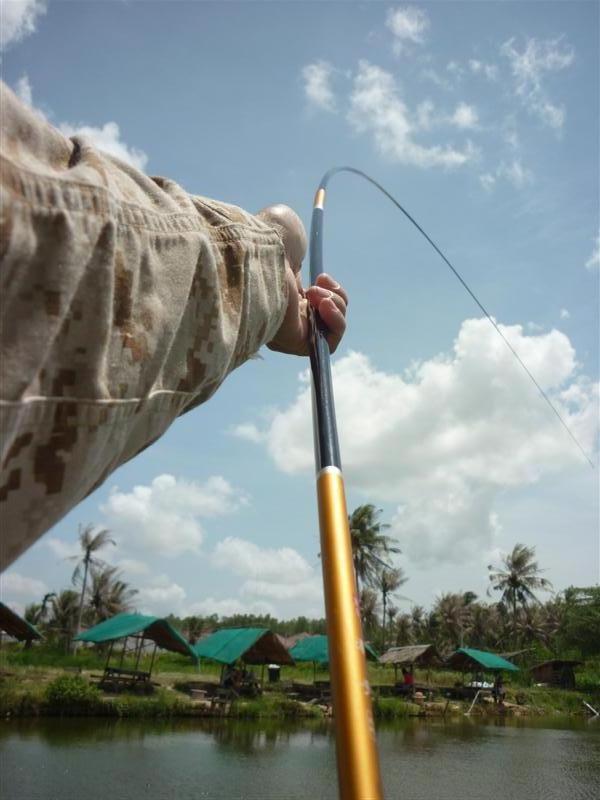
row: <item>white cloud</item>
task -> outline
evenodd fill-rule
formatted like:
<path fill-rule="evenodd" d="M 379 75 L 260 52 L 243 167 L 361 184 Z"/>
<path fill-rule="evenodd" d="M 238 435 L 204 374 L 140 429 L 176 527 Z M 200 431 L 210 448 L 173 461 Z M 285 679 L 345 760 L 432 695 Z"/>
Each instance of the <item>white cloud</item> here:
<path fill-rule="evenodd" d="M 277 549 L 271 548 L 262 548 L 252 542 L 234 537 L 228 537 L 216 545 L 212 559 L 213 563 L 217 566 L 228 569 L 236 575 L 258 579 L 271 579 L 279 582 L 292 584 L 300 582 L 312 576 L 313 570 L 306 560 L 294 549 L 286 547 Z"/>
<path fill-rule="evenodd" d="M 123 161 L 140 170 L 144 170 L 148 160 L 147 154 L 137 148 L 131 147 L 121 140 L 119 125 L 113 121 L 109 121 L 101 127 L 96 127 L 83 124 L 75 126 L 69 123 L 61 123 L 59 128 L 66 137 L 79 136 L 85 137 L 98 149 Z"/>
<path fill-rule="evenodd" d="M 44 543 L 58 558 L 63 559 L 71 558 L 80 554 L 80 545 L 76 542 L 68 542 L 56 537 L 44 538 Z"/>
<path fill-rule="evenodd" d="M 230 430 L 231 434 L 239 438 L 256 443 L 260 442 L 262 437 L 262 433 L 256 425 L 251 423 L 246 423 L 233 426 Z"/>
<path fill-rule="evenodd" d="M 534 178 L 533 172 L 524 166 L 519 159 L 514 158 L 511 163 L 502 162 L 493 173 L 485 173 L 479 176 L 480 183 L 487 192 L 494 188 L 498 180 L 505 180 L 517 189 L 521 189 L 533 182 Z"/>
<path fill-rule="evenodd" d="M 149 566 L 141 560 L 129 558 L 124 558 L 116 561 L 115 565 L 121 570 L 132 575 L 147 575 L 150 571 Z"/>
<path fill-rule="evenodd" d="M 217 599 L 210 597 L 201 601 L 193 603 L 187 607 L 186 615 L 200 615 L 200 616 L 217 614 L 222 617 L 230 616 L 236 614 L 246 614 L 250 613 L 259 614 L 270 614 L 274 616 L 277 612 L 273 605 L 265 602 L 251 602 L 237 598 L 227 598 Z"/>
<path fill-rule="evenodd" d="M 129 546 L 134 544 L 169 557 L 175 557 L 186 552 L 198 553 L 203 540 L 203 529 L 199 519 L 222 515 L 234 511 L 246 500 L 245 496 L 235 489 L 221 476 L 210 477 L 204 484 L 176 478 L 167 474 L 155 478 L 149 486 L 143 485 L 135 486 L 131 492 L 121 492 L 115 486 L 101 509 L 107 518 L 107 525 L 122 542 Z"/>
<path fill-rule="evenodd" d="M 22 102 L 31 107 L 33 106 L 32 88 L 27 74 L 23 74 L 18 80 L 15 86 L 15 92 Z"/>
<path fill-rule="evenodd" d="M 449 146 L 425 146 L 415 141 L 415 136 L 423 122 L 423 114 L 419 120 L 419 111 L 413 119 L 406 105 L 401 98 L 393 76 L 384 70 L 363 60 L 359 64 L 350 100 L 349 122 L 358 133 L 370 132 L 373 136 L 377 149 L 392 161 L 424 167 L 440 166 L 449 168 L 463 165 L 475 157 L 476 151 L 469 142 L 462 151 Z"/>
<path fill-rule="evenodd" d="M 474 129 L 478 127 L 478 115 L 476 109 L 472 106 L 461 101 L 457 106 L 453 114 L 448 121 L 453 125 L 461 129 Z"/>
<path fill-rule="evenodd" d="M 566 320 L 570 318 L 570 312 L 565 308 L 561 308 L 560 311 L 560 319 L 562 319 Z"/>
<path fill-rule="evenodd" d="M 335 97 L 331 83 L 333 75 L 335 71 L 331 64 L 325 61 L 319 61 L 314 63 L 304 66 L 302 70 L 302 76 L 304 80 L 304 91 L 310 105 L 320 109 L 332 112 L 336 110 L 336 102 Z"/>
<path fill-rule="evenodd" d="M 490 173 L 484 173 L 479 176 L 479 179 L 482 186 L 486 191 L 491 191 L 496 183 L 496 178 L 494 174 Z"/>
<path fill-rule="evenodd" d="M 590 257 L 587 261 L 585 265 L 588 270 L 600 269 L 600 233 L 596 238 L 595 242 L 595 246 L 593 251 Z"/>
<path fill-rule="evenodd" d="M 506 178 L 515 188 L 521 188 L 529 184 L 533 181 L 533 174 L 530 169 L 525 168 L 519 160 L 515 159 L 510 164 L 502 163 L 498 168 L 497 173 L 498 177 Z"/>
<path fill-rule="evenodd" d="M 478 75 L 483 75 L 488 81 L 496 81 L 499 75 L 499 71 L 497 65 L 488 63 L 475 59 L 469 59 L 469 67 L 472 73 Z"/>
<path fill-rule="evenodd" d="M 427 14 L 424 10 L 414 6 L 407 6 L 394 9 L 389 9 L 386 20 L 386 26 L 391 32 L 394 38 L 393 50 L 398 55 L 405 50 L 407 44 L 422 44 L 425 38 L 425 34 L 430 25 L 429 19 Z"/>
<path fill-rule="evenodd" d="M 497 334 L 486 319 L 473 319 L 463 322 L 452 352 L 418 363 L 403 375 L 379 371 L 364 354 L 351 353 L 334 364 L 336 402 L 345 472 L 348 482 L 372 502 L 390 502 L 397 505 L 393 533 L 399 537 L 404 553 L 416 563 L 427 564 L 439 561 L 460 562 L 492 546 L 498 526 L 494 505 L 496 498 L 508 489 L 534 483 L 545 474 L 582 465 L 581 455 Z M 500 327 L 546 392 L 550 394 L 575 435 L 588 451 L 592 450 L 598 426 L 598 386 L 584 377 L 577 377 L 575 352 L 567 336 L 556 330 L 537 336 L 527 336 L 520 325 Z M 282 471 L 290 473 L 313 470 L 310 391 L 305 374 L 297 398 L 290 406 L 276 413 L 266 432 L 268 452 Z"/>
<path fill-rule="evenodd" d="M 8 595 L 15 595 L 30 600 L 34 600 L 41 599 L 48 589 L 45 583 L 37 579 L 24 576 L 16 572 L 10 572 L 2 574 L 0 582 L 3 598 Z"/>
<path fill-rule="evenodd" d="M 4 50 L 10 45 L 18 42 L 35 31 L 39 16 L 46 12 L 46 0 L 0 0 L 0 50 Z"/>
<path fill-rule="evenodd" d="M 550 100 L 544 85 L 544 79 L 547 74 L 565 69 L 573 63 L 575 55 L 574 50 L 569 46 L 563 45 L 562 38 L 541 41 L 534 38 L 528 39 L 523 50 L 519 52 L 514 45 L 515 41 L 513 37 L 502 45 L 501 52 L 509 61 L 514 81 L 515 92 L 529 112 L 537 117 L 546 125 L 557 130 L 562 129 L 566 116 L 565 107 L 556 105 Z"/>
<path fill-rule="evenodd" d="M 531 321 L 530 320 L 527 324 L 527 326 L 528 330 L 534 332 L 534 333 L 538 333 L 544 330 L 544 329 L 543 325 L 541 325 L 535 322 Z"/>
<path fill-rule="evenodd" d="M 134 602 L 140 612 L 160 616 L 165 616 L 171 614 L 180 615 L 183 609 L 186 598 L 186 592 L 184 588 L 175 582 L 171 582 L 166 576 L 158 576 L 150 586 L 142 587 L 134 598 Z"/>
<path fill-rule="evenodd" d="M 256 602 L 278 601 L 278 609 L 282 603 L 296 601 L 294 605 L 296 612 L 308 614 L 307 608 L 310 608 L 310 615 L 322 613 L 322 584 L 319 571 L 314 569 L 297 551 L 291 548 L 263 548 L 249 541 L 232 537 L 228 537 L 216 546 L 212 559 L 213 564 L 229 571 L 236 575 L 248 579 L 240 586 L 240 596 L 244 598 L 254 598 Z"/>
<path fill-rule="evenodd" d="M 312 580 L 293 583 L 275 583 L 264 581 L 254 580 L 246 581 L 241 587 L 240 592 L 242 596 L 251 596 L 264 598 L 268 598 L 279 601 L 303 600 L 313 604 L 322 597 L 322 586 L 320 577 L 314 576 Z"/>

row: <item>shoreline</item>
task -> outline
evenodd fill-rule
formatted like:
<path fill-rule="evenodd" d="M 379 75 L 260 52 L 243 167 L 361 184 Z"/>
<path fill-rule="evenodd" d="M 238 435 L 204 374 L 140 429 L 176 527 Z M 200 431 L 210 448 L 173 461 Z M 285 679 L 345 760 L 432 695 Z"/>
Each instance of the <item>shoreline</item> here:
<path fill-rule="evenodd" d="M 163 682 L 154 686 L 150 695 L 125 692 L 105 694 L 90 682 L 90 674 L 66 672 L 32 673 L 26 669 L 4 675 L 0 683 L 0 718 L 7 720 L 25 718 L 88 717 L 123 719 L 154 719 L 195 718 L 241 720 L 329 720 L 332 716 L 331 704 L 317 700 L 303 701 L 286 695 L 282 688 L 268 685 L 260 696 L 253 698 L 217 699 L 208 697 L 196 699 L 183 692 L 173 676 L 161 676 Z M 584 718 L 589 715 L 583 703 L 591 697 L 576 690 L 567 690 L 513 687 L 508 689 L 504 704 L 494 704 L 489 697 L 471 707 L 471 701 L 455 700 L 440 696 L 415 702 L 396 697 L 373 695 L 373 711 L 375 720 L 379 722 L 410 718 L 433 718 L 440 719 L 464 716 L 475 718 L 555 718 L 560 715 Z M 592 698 L 592 706 L 599 707 L 598 698 Z"/>

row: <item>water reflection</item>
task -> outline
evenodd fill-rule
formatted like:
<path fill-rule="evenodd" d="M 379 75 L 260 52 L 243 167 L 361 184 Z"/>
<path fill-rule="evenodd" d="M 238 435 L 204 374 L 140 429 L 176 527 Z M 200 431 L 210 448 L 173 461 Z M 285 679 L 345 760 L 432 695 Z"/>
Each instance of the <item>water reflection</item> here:
<path fill-rule="evenodd" d="M 122 721 L 95 719 L 47 719 L 0 722 L 0 753 L 3 795 L 12 800 L 50 800 L 83 796 L 88 800 L 106 800 L 107 795 L 123 800 L 139 800 L 145 796 L 160 799 L 195 800 L 199 798 L 285 800 L 335 800 L 337 795 L 333 733 L 329 722 L 233 721 L 224 720 Z M 566 796 L 579 800 L 596 800 L 600 783 L 600 725 L 590 726 L 582 720 L 482 720 L 472 717 L 453 717 L 444 721 L 412 719 L 381 725 L 377 732 L 387 798 L 418 800 L 478 799 L 492 793 L 506 800 L 563 800 Z M 90 782 L 91 775 L 102 775 L 102 781 Z"/>

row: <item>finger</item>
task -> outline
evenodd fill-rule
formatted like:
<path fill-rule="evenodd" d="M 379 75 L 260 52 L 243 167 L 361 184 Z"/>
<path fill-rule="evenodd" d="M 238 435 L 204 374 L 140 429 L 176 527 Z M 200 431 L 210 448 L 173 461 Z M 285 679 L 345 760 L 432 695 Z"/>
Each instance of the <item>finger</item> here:
<path fill-rule="evenodd" d="M 344 316 L 346 315 L 346 301 L 338 294 L 318 286 L 313 286 L 306 290 L 305 295 L 309 300 L 312 306 L 318 309 L 319 304 L 326 299 L 330 299 Z"/>
<path fill-rule="evenodd" d="M 336 280 L 326 273 L 318 275 L 315 283 L 316 285 L 334 292 L 340 296 L 341 296 L 347 306 L 349 301 L 347 293 L 341 285 L 335 281 Z"/>
<path fill-rule="evenodd" d="M 345 317 L 335 303 L 332 298 L 326 298 L 320 302 L 317 310 L 321 318 L 327 327 L 329 332 L 326 338 L 332 353 L 335 351 L 344 334 L 346 327 L 346 322 Z"/>

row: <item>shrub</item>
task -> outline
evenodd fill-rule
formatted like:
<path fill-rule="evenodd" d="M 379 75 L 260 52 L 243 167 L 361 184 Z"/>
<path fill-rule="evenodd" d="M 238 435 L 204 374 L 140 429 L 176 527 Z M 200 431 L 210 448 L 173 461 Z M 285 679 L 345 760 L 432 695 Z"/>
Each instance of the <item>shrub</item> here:
<path fill-rule="evenodd" d="M 45 692 L 45 701 L 48 709 L 55 713 L 73 715 L 74 713 L 85 714 L 94 713 L 102 704 L 100 691 L 78 675 L 61 675 L 47 685 Z"/>

